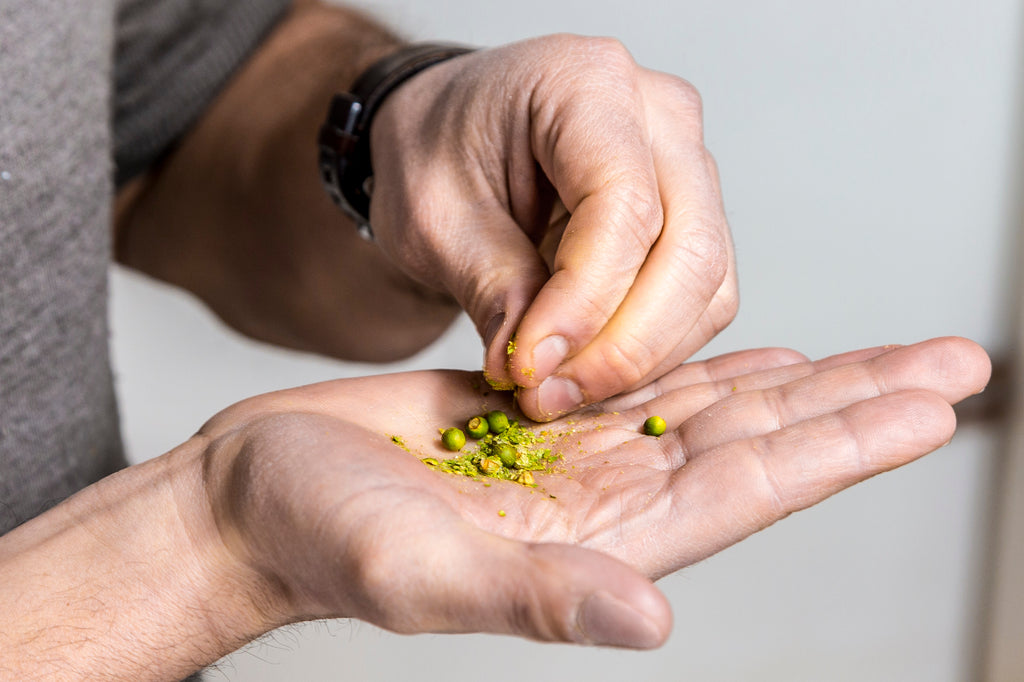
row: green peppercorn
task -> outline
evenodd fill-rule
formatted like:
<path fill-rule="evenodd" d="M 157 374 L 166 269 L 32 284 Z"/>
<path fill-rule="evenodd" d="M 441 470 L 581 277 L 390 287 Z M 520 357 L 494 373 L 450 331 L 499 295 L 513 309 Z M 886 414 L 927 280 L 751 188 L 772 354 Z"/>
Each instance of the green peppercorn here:
<path fill-rule="evenodd" d="M 659 436 L 665 433 L 667 426 L 665 420 L 659 416 L 655 415 L 646 419 L 643 425 L 643 430 L 645 435 L 654 436 Z"/>
<path fill-rule="evenodd" d="M 467 434 L 474 439 L 479 439 L 486 435 L 489 431 L 489 425 L 485 416 L 475 416 L 468 421 L 467 426 Z"/>
<path fill-rule="evenodd" d="M 466 440 L 465 435 L 461 429 L 455 427 L 451 427 L 443 431 L 441 438 L 444 447 L 451 451 L 460 451 L 465 444 Z"/>
<path fill-rule="evenodd" d="M 499 443 L 494 449 L 494 454 L 500 461 L 503 465 L 510 468 L 514 466 L 516 461 L 516 452 L 514 447 L 506 443 Z"/>
<path fill-rule="evenodd" d="M 501 434 L 509 428 L 509 420 L 506 414 L 499 410 L 494 410 L 487 413 L 486 418 L 489 427 L 489 431 L 496 434 Z"/>

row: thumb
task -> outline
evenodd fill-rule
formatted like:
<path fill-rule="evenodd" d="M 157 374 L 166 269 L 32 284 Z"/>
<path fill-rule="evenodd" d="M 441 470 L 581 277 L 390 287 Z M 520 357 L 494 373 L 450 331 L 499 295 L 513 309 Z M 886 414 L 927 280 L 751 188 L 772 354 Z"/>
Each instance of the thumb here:
<path fill-rule="evenodd" d="M 508 365 L 512 348 L 510 342 L 524 314 L 550 276 L 550 271 L 535 245 L 516 222 L 499 206 L 465 212 L 449 224 L 452 234 L 458 236 L 457 241 L 448 243 L 448 253 L 437 254 L 443 260 L 438 265 L 446 287 L 471 318 L 484 344 L 484 373 L 489 382 L 498 389 L 510 390 L 518 383 L 512 378 Z"/>
<path fill-rule="evenodd" d="M 527 308 L 550 277 L 550 271 L 533 242 L 499 202 L 465 196 L 463 185 L 441 185 L 436 178 L 428 178 L 415 195 L 423 200 L 414 206 L 402 193 L 402 184 L 381 181 L 374 189 L 374 203 L 371 209 L 378 244 L 407 275 L 429 287 L 440 289 L 452 295 L 473 321 L 485 345 L 484 364 L 485 375 L 497 388 L 510 389 L 515 387 L 508 370 L 508 344 Z"/>
<path fill-rule="evenodd" d="M 671 629 L 671 611 L 666 599 L 648 579 L 618 560 L 599 552 L 563 544 L 534 544 L 505 539 L 460 522 L 461 527 L 417 565 L 414 583 L 403 583 L 400 595 L 394 593 L 393 573 L 388 597 L 398 602 L 399 608 L 378 625 L 401 632 L 485 632 L 515 635 L 537 640 L 645 649 L 663 645 Z"/>

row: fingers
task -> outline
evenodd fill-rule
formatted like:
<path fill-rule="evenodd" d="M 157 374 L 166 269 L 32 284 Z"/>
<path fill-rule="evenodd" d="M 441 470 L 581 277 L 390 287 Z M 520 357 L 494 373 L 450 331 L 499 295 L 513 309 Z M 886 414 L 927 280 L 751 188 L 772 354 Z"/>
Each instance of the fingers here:
<path fill-rule="evenodd" d="M 943 398 L 927 391 L 913 390 L 892 393 L 855 403 L 839 411 L 815 417 L 786 428 L 744 440 L 733 441 L 715 450 L 713 456 L 696 458 L 675 472 L 673 484 L 674 505 L 682 532 L 666 539 L 668 556 L 675 555 L 676 563 L 663 568 L 664 572 L 698 561 L 768 526 L 791 513 L 811 506 L 839 491 L 876 474 L 901 466 L 943 445 L 951 438 L 956 422 L 951 408 Z"/>
<path fill-rule="evenodd" d="M 736 305 L 734 262 L 714 165 L 703 146 L 700 100 L 693 88 L 681 80 L 640 69 L 622 45 L 615 40 L 554 36 L 481 52 L 431 68 L 396 91 L 382 107 L 375 122 L 374 165 L 377 170 L 372 216 L 382 249 L 416 279 L 451 293 L 471 316 L 485 341 L 485 370 L 497 386 L 523 386 L 520 404 L 529 417 L 544 420 L 643 384 L 678 365 L 732 319 Z M 552 258 L 542 236 L 553 205 L 563 205 L 570 215 Z"/>
<path fill-rule="evenodd" d="M 660 396 L 683 389 L 697 390 L 703 386 L 711 397 L 708 402 L 702 402 L 701 408 L 733 392 L 753 386 L 775 385 L 780 380 L 767 376 L 762 372 L 805 364 L 804 374 L 813 371 L 809 360 L 797 351 L 781 348 L 766 348 L 733 352 L 702 361 L 685 363 L 655 380 L 633 391 L 615 396 L 600 403 L 600 410 L 607 412 L 624 411 L 646 405 Z M 784 372 L 781 380 L 787 380 L 796 375 L 791 372 Z"/>
<path fill-rule="evenodd" d="M 679 430 L 678 437 L 686 458 L 692 458 L 721 444 L 785 428 L 790 425 L 847 408 L 857 402 L 900 391 L 913 390 L 930 391 L 950 405 L 980 391 L 988 381 L 991 365 L 983 349 L 967 339 L 942 338 L 878 353 L 879 349 L 868 349 L 827 359 L 815 365 L 822 371 L 775 386 L 737 391 L 686 421 Z M 687 417 L 685 409 L 674 408 L 666 399 L 663 405 L 650 407 L 662 411 L 671 428 Z"/>
<path fill-rule="evenodd" d="M 598 118 L 592 109 L 577 113 L 580 119 L 559 120 L 558 130 L 615 130 L 616 155 L 607 155 L 607 139 L 597 146 L 572 138 L 570 147 L 562 136 L 549 148 L 552 180 L 572 215 L 555 260 L 555 272 L 530 307 L 516 334 L 517 349 L 511 360 L 512 378 L 525 387 L 518 397 L 523 410 L 532 418 L 545 420 L 637 386 L 679 364 L 733 319 L 737 301 L 732 249 L 713 166 L 703 146 L 699 100 L 693 88 L 679 80 L 635 71 L 632 78 L 642 95 L 633 110 L 647 112 L 641 128 L 627 120 Z"/>
<path fill-rule="evenodd" d="M 662 645 L 671 630 L 671 613 L 667 601 L 649 580 L 619 561 L 601 553 L 567 545 L 523 543 L 494 536 L 464 522 L 440 524 L 415 542 L 430 542 L 413 560 L 410 546 L 405 548 L 405 555 L 373 562 L 359 571 L 360 587 L 366 597 L 359 601 L 373 606 L 355 615 L 397 632 L 485 632 L 516 635 L 537 640 L 648 649 Z"/>
<path fill-rule="evenodd" d="M 586 43 L 590 59 L 609 71 L 601 73 L 585 62 L 574 69 L 582 89 L 567 97 L 564 85 L 553 84 L 552 91 L 536 98 L 541 104 L 533 114 L 535 147 L 539 161 L 571 215 L 555 255 L 553 273 L 530 307 L 516 333 L 516 350 L 511 359 L 512 375 L 516 382 L 531 389 L 520 396 L 530 417 L 547 419 L 603 397 L 579 376 L 562 373 L 539 391 L 534 390 L 570 357 L 580 353 L 610 319 L 627 294 L 659 234 L 664 220 L 646 123 L 635 115 L 640 99 L 633 62 L 617 43 Z M 607 153 L 612 144 L 616 153 Z"/>

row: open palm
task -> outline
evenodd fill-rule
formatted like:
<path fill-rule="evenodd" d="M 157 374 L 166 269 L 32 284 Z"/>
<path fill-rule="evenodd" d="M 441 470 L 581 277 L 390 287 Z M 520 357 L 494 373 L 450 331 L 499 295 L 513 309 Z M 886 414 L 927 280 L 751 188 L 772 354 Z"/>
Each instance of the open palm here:
<path fill-rule="evenodd" d="M 334 381 L 261 396 L 228 408 L 203 428 L 211 441 L 212 480 L 219 481 L 226 529 L 245 559 L 283 588 L 281 621 L 330 616 L 355 616 L 396 631 L 505 631 L 531 637 L 642 647 L 656 646 L 666 638 L 672 620 L 665 600 L 650 581 L 699 560 L 862 479 L 903 464 L 948 442 L 956 424 L 950 405 L 984 388 L 990 368 L 986 354 L 971 342 L 950 337 L 911 346 L 867 349 L 811 363 L 795 352 L 774 349 L 747 351 L 681 366 L 654 383 L 548 424 L 531 426 L 562 459 L 532 487 L 504 481 L 457 476 L 426 467 L 420 458 L 451 456 L 439 445 L 438 430 L 490 409 L 513 410 L 509 395 L 492 391 L 477 373 L 430 371 Z M 670 429 L 659 438 L 642 435 L 641 423 L 652 414 L 664 416 Z"/>

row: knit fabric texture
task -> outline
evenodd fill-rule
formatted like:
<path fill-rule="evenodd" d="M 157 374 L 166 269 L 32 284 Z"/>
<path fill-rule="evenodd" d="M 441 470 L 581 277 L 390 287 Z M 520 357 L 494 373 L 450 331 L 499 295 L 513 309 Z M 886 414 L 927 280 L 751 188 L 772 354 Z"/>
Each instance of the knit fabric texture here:
<path fill-rule="evenodd" d="M 287 0 L 31 0 L 0 0 L 0 534 L 29 519 L 76 491 L 125 465 L 108 350 L 107 281 L 111 255 L 111 204 L 116 183 L 143 171 L 169 151 L 285 9 Z"/>

